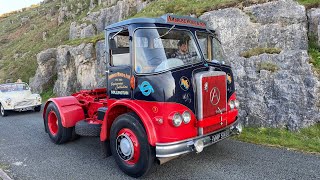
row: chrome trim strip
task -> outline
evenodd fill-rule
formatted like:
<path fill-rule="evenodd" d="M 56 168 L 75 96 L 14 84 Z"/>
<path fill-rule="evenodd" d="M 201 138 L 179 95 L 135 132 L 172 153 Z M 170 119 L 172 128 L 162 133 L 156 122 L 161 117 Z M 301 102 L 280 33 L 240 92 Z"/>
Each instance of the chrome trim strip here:
<path fill-rule="evenodd" d="M 204 147 L 214 144 L 220 141 L 233 135 L 231 131 L 229 135 L 230 136 L 225 137 L 213 142 L 210 137 L 221 132 L 229 129 L 230 131 L 230 127 L 240 122 L 237 119 L 235 122 L 224 128 L 206 135 L 199 136 L 194 138 L 190 138 L 185 140 L 168 143 L 156 143 L 156 157 L 160 158 L 167 157 L 172 157 L 188 153 L 194 151 L 194 142 L 197 140 L 202 139 L 204 142 Z"/>

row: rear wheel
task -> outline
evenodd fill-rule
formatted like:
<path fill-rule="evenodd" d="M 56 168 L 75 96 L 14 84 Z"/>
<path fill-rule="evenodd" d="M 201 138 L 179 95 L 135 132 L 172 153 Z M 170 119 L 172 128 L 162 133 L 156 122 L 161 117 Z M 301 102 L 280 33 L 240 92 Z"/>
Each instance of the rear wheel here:
<path fill-rule="evenodd" d="M 2 117 L 4 117 L 8 115 L 7 110 L 4 109 L 3 105 L 0 104 L 0 112 Z"/>
<path fill-rule="evenodd" d="M 111 151 L 120 169 L 128 175 L 136 178 L 145 175 L 149 170 L 152 166 L 154 162 L 155 156 L 154 148 L 149 145 L 148 139 L 145 130 L 143 126 L 140 122 L 138 117 L 132 113 L 128 113 L 119 116 L 112 125 L 110 135 L 110 141 Z"/>
<path fill-rule="evenodd" d="M 46 128 L 50 138 L 55 144 L 60 144 L 64 143 L 68 141 L 72 138 L 73 128 L 67 128 L 63 127 L 61 120 L 61 116 L 59 111 L 55 104 L 52 101 L 48 106 L 46 110 L 45 123 Z"/>

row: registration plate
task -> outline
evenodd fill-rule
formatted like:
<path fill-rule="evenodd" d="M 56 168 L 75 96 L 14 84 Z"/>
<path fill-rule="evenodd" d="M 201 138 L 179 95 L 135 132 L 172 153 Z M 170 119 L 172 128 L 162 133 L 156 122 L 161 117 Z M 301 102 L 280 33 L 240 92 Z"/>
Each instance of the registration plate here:
<path fill-rule="evenodd" d="M 224 139 L 230 136 L 230 131 L 228 128 L 227 130 L 220 132 L 211 136 L 211 138 L 212 142 L 216 142 L 220 140 Z"/>

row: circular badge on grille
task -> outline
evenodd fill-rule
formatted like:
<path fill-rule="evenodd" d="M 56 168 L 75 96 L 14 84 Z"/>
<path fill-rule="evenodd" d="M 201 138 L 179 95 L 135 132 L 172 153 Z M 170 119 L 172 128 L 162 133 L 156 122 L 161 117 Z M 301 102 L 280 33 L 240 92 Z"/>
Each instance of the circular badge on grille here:
<path fill-rule="evenodd" d="M 220 92 L 218 88 L 216 87 L 214 87 L 210 92 L 210 101 L 212 105 L 217 105 L 219 103 L 220 99 Z"/>

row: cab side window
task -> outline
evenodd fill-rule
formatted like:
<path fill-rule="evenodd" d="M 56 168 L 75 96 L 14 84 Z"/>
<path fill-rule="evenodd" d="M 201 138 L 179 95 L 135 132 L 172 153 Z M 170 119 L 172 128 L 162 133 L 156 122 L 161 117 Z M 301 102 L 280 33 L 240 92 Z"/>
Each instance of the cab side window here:
<path fill-rule="evenodd" d="M 111 50 L 110 63 L 111 66 L 123 66 L 130 65 L 130 52 L 129 48 L 130 46 L 129 35 L 128 31 L 124 31 L 126 32 L 116 33 L 110 34 L 109 42 L 109 46 Z"/>

